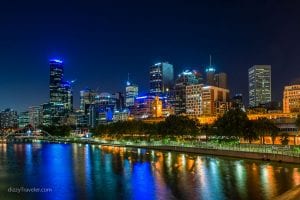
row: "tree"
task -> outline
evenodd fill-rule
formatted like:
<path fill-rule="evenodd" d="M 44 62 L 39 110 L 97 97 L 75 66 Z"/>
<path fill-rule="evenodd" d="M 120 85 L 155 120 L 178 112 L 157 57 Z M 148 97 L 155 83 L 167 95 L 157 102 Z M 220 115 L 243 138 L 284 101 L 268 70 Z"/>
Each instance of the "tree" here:
<path fill-rule="evenodd" d="M 282 133 L 281 136 L 281 140 L 280 138 L 282 145 L 288 145 L 289 140 L 288 135 L 288 133 Z"/>
<path fill-rule="evenodd" d="M 273 123 L 268 125 L 271 125 L 269 126 L 270 130 L 270 134 L 272 139 L 272 144 L 274 145 L 277 135 L 278 137 L 279 130 L 277 126 Z"/>
<path fill-rule="evenodd" d="M 204 134 L 207 142 L 209 140 L 209 136 L 216 134 L 215 133 L 215 132 L 212 126 L 208 124 L 205 124 L 200 127 L 200 133 L 203 135 Z"/>
<path fill-rule="evenodd" d="M 243 136 L 244 139 L 249 141 L 250 145 L 252 142 L 253 141 L 254 141 L 258 139 L 259 138 L 257 133 L 255 129 L 255 122 L 253 121 L 248 120 L 246 123 Z"/>
<path fill-rule="evenodd" d="M 298 115 L 296 120 L 295 123 L 296 127 L 297 126 L 299 132 L 300 126 L 300 115 Z"/>
<path fill-rule="evenodd" d="M 55 136 L 69 136 L 71 131 L 72 130 L 70 126 L 65 125 L 59 126 L 49 125 L 51 126 L 41 126 L 41 129 L 49 133 L 50 135 Z"/>
<path fill-rule="evenodd" d="M 246 114 L 246 113 L 239 109 L 232 109 L 225 113 L 222 117 L 218 118 L 214 124 L 214 125 L 217 129 L 217 134 L 221 136 L 234 136 L 239 137 L 243 136 L 243 133 L 248 122 L 248 118 Z"/>
<path fill-rule="evenodd" d="M 265 144 L 265 140 L 264 139 L 265 135 L 270 134 L 270 135 L 272 139 L 272 143 L 274 144 L 275 140 L 278 135 L 278 129 L 276 125 L 270 120 L 266 118 L 259 118 L 259 119 L 255 121 L 255 127 L 256 131 L 261 138 L 261 143 L 264 144 Z"/>

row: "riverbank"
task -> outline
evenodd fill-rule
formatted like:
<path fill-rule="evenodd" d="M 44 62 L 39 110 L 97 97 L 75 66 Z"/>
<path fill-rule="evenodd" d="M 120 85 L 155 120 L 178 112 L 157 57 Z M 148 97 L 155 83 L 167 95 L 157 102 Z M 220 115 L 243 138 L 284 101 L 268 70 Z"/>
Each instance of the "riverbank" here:
<path fill-rule="evenodd" d="M 213 149 L 209 149 L 193 147 L 168 146 L 152 146 L 132 145 L 128 145 L 108 144 L 103 144 L 101 145 L 108 146 L 121 146 L 135 148 L 142 148 L 156 150 L 169 151 L 173 151 L 187 153 L 191 153 L 209 155 L 222 156 L 239 158 L 243 158 L 259 160 L 281 162 L 299 164 L 300 164 L 300 158 L 298 157 L 294 157 L 285 155 L 266 153 L 249 152 L 239 151 L 225 150 Z"/>
<path fill-rule="evenodd" d="M 299 200 L 300 198 L 300 185 L 297 185 L 297 186 L 278 196 L 273 200 Z"/>
<path fill-rule="evenodd" d="M 143 143 L 121 142 L 116 141 L 110 142 L 97 139 L 87 138 L 42 138 L 36 139 L 20 138 L 18 139 L 2 141 L 3 142 L 11 142 L 15 143 L 22 142 L 33 142 L 40 141 L 60 143 L 73 143 L 92 144 L 110 146 L 118 146 L 136 148 L 141 148 L 157 150 L 168 151 L 173 151 L 187 153 L 191 153 L 207 155 L 226 156 L 228 157 L 243 158 L 261 160 L 279 162 L 291 163 L 300 164 L 300 158 L 298 154 L 293 154 L 287 155 L 285 151 L 276 151 L 260 148 L 253 149 L 249 148 L 248 152 L 245 145 L 241 145 L 235 148 L 221 147 L 205 145 L 201 146 L 200 145 L 196 146 L 181 145 L 177 144 L 178 145 L 156 144 L 157 145 Z"/>

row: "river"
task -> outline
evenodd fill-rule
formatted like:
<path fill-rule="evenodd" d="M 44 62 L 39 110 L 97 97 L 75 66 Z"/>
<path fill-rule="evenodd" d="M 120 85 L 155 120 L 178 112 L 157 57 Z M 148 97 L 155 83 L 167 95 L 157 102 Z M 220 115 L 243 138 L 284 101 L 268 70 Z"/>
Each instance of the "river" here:
<path fill-rule="evenodd" d="M 65 199 L 143 199 L 189 199 L 219 200 L 228 199 L 270 199 L 300 184 L 300 166 L 291 164 L 232 158 L 171 152 L 166 152 L 142 149 L 82 144 L 27 143 L 1 143 L 0 148 L 0 199 Z"/>

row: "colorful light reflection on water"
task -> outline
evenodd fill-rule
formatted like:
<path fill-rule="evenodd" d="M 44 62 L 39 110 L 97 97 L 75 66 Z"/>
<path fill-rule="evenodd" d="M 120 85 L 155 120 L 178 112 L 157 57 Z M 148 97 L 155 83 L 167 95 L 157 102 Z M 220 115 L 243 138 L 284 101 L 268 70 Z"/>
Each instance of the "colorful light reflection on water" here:
<path fill-rule="evenodd" d="M 278 163 L 269 163 L 252 160 L 248 160 L 169 152 L 119 147 L 92 145 L 34 143 L 32 144 L 0 144 L 0 199 L 81 199 L 212 199 L 269 199 L 284 192 L 300 183 L 300 170 L 297 165 Z M 38 187 L 51 188 L 53 192 L 41 193 L 7 193 L 8 187 Z"/>

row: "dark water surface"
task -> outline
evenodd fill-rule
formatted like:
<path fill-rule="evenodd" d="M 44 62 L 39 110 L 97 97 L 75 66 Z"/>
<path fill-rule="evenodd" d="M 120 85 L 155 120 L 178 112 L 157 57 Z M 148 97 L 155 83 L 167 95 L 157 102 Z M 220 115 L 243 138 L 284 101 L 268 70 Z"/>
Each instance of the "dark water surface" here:
<path fill-rule="evenodd" d="M 66 144 L 34 143 L 30 144 L 0 144 L 0 199 L 65 199 L 146 199 L 210 199 L 214 200 L 229 199 L 269 199 L 290 189 L 300 183 L 300 166 L 291 164 L 261 162 L 261 161 L 178 153 L 119 147 L 112 147 L 96 145 Z M 33 188 L 42 190 L 45 192 L 27 192 Z M 23 190 L 17 194 L 16 189 Z"/>

